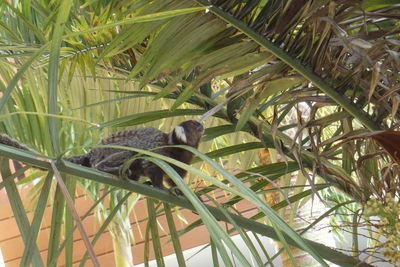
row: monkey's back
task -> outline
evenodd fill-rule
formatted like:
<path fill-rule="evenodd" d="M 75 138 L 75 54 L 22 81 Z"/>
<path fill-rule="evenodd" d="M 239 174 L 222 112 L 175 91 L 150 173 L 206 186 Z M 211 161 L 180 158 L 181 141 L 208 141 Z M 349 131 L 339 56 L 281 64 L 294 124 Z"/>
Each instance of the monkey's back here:
<path fill-rule="evenodd" d="M 142 129 L 137 129 L 121 131 L 111 135 L 106 138 L 102 139 L 99 143 L 99 145 L 113 145 L 136 148 L 146 150 L 150 150 L 158 147 L 167 145 L 167 141 L 166 134 L 159 130 L 154 128 L 140 128 Z M 122 152 L 127 150 L 111 148 L 105 148 L 99 147 L 91 150 L 88 154 L 91 166 L 95 166 L 99 162 L 116 153 Z M 136 152 L 132 152 L 126 155 L 129 156 L 133 156 Z"/>

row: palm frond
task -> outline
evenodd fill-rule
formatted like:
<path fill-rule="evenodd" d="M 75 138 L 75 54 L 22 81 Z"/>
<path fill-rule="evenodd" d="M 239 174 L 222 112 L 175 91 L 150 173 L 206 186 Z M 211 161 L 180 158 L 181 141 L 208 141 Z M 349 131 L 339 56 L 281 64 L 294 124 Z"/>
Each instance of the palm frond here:
<path fill-rule="evenodd" d="M 125 190 L 138 193 L 146 196 L 191 210 L 198 211 L 188 200 L 176 197 L 163 190 L 157 189 L 144 184 L 132 181 L 130 182 L 123 181 L 110 175 L 91 169 L 79 166 L 72 163 L 61 161 L 56 162 L 58 169 L 63 172 L 88 179 L 98 182 L 118 187 Z M 215 219 L 228 222 L 233 219 L 237 225 L 246 229 L 250 229 L 256 233 L 267 236 L 276 240 L 280 240 L 273 227 L 239 216 L 235 214 L 231 214 L 227 217 L 217 208 L 209 206 L 205 206 Z M 315 242 L 309 240 L 303 239 L 304 244 L 313 248 L 324 258 L 334 263 L 344 266 L 351 266 L 348 264 L 360 264 L 360 266 L 370 266 L 369 264 L 363 263 L 352 257 L 346 255 Z M 49 162 L 40 159 L 27 152 L 1 145 L 0 145 L 2 153 L 6 157 L 45 168 L 51 169 Z M 299 244 L 286 234 L 282 233 L 288 243 L 294 246 L 299 246 Z M 155 155 L 151 152 L 142 151 L 142 153 Z M 162 165 L 166 168 L 169 165 Z M 173 170 L 170 166 L 169 170 Z M 199 200 L 195 197 L 197 202 Z M 193 194 L 190 190 L 189 192 Z"/>
<path fill-rule="evenodd" d="M 395 40 L 399 35 L 399 30 L 396 26 L 396 20 L 399 7 L 387 5 L 377 6 L 372 3 L 366 2 L 361 6 L 356 3 L 335 3 L 328 1 L 313 2 L 309 1 L 279 2 L 273 1 L 253 1 L 246 3 L 239 1 L 212 1 L 198 0 L 200 4 L 214 5 L 210 10 L 253 39 L 298 72 L 303 75 L 346 110 L 365 124 L 370 130 L 379 129 L 381 121 L 367 117 L 349 106 L 349 101 L 353 106 L 362 107 L 367 104 L 366 100 L 373 102 L 372 108 L 375 119 L 382 113 L 381 109 L 386 109 L 387 113 L 391 112 L 390 106 L 378 108 L 377 104 L 388 89 L 395 87 L 399 82 L 396 73 L 399 69 L 397 52 L 399 45 Z"/>

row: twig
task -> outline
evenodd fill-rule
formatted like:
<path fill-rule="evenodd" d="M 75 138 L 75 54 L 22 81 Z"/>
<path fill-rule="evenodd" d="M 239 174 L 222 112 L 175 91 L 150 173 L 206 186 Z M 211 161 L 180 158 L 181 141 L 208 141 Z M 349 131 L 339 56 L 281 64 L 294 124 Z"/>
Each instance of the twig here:
<path fill-rule="evenodd" d="M 81 220 L 74 206 L 73 200 L 72 199 L 61 176 L 61 175 L 56 166 L 53 160 L 49 159 L 44 159 L 51 164 L 51 165 L 59 187 L 66 201 L 66 203 L 76 223 L 81 235 L 83 241 L 88 251 L 88 253 L 95 267 L 100 267 L 100 263 L 99 263 L 93 248 L 85 231 Z"/>

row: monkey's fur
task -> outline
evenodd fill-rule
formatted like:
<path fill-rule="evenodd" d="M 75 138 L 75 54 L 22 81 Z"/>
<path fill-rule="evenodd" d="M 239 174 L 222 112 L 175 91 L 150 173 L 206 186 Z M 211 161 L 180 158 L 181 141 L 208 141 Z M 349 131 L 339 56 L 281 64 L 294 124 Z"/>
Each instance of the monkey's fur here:
<path fill-rule="evenodd" d="M 189 165 L 194 155 L 185 149 L 170 147 L 155 149 L 158 147 L 170 145 L 186 145 L 197 148 L 204 130 L 203 126 L 198 122 L 191 119 L 180 124 L 173 129 L 171 133 L 164 133 L 154 128 L 145 128 L 121 131 L 101 140 L 100 145 L 115 145 L 136 148 L 144 150 L 152 150 L 156 153 L 175 159 Z M 86 154 L 65 158 L 65 160 L 81 165 L 94 168 L 115 175 L 119 174 L 121 165 L 126 161 L 134 156 L 136 152 L 120 149 L 99 147 L 91 150 Z M 149 161 L 141 159 L 137 159 L 132 162 L 128 168 L 127 175 L 129 179 L 138 180 L 141 175 L 150 178 L 152 185 L 159 188 L 165 188 L 163 184 L 164 179 L 172 188 L 176 186 L 174 182 L 156 165 Z M 0 143 L 6 145 L 33 152 L 33 150 L 8 137 L 7 135 L 0 135 Z M 186 171 L 174 165 L 170 165 L 181 177 L 185 177 Z"/>

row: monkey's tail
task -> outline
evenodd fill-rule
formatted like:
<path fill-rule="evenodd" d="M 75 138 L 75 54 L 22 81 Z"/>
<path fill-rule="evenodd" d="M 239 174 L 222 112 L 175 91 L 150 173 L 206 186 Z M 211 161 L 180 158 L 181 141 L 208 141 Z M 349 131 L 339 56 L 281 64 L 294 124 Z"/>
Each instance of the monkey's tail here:
<path fill-rule="evenodd" d="M 0 144 L 1 144 L 13 147 L 27 151 L 37 154 L 39 153 L 36 151 L 17 141 L 17 140 L 12 139 L 12 138 L 5 134 L 0 134 Z M 32 165 L 33 168 L 38 169 L 44 171 L 48 170 L 47 169 Z"/>
<path fill-rule="evenodd" d="M 31 149 L 23 144 L 11 138 L 5 134 L 0 134 L 0 144 L 4 144 L 5 145 L 14 147 L 20 149 L 36 153 L 38 153 L 32 149 Z"/>
<path fill-rule="evenodd" d="M 5 134 L 0 134 L 0 144 L 1 144 L 9 146 L 28 151 L 35 153 L 37 153 L 36 151 L 17 141 L 11 138 Z M 86 153 L 85 155 L 72 156 L 72 157 L 66 158 L 64 159 L 70 162 L 84 166 L 90 167 L 90 162 L 89 157 Z M 42 170 L 46 170 L 39 167 L 34 166 L 32 167 Z"/>
<path fill-rule="evenodd" d="M 84 166 L 88 167 L 92 166 L 90 164 L 89 156 L 86 154 L 82 155 L 79 155 L 70 157 L 64 159 L 70 162 Z"/>

